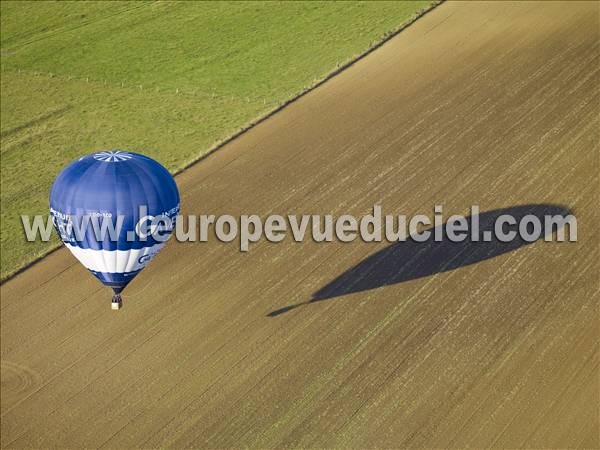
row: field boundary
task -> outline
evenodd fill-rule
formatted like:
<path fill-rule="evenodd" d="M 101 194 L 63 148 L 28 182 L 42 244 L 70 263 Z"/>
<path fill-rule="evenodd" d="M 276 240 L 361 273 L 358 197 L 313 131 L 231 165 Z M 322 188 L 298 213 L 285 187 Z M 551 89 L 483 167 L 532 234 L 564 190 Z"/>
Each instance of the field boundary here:
<path fill-rule="evenodd" d="M 274 115 L 292 103 L 318 88 L 325 83 L 367 56 L 371 53 L 379 48 L 409 26 L 444 2 L 446 0 L 435 0 L 427 7 L 422 9 L 402 24 L 394 29 L 386 33 L 371 46 L 363 52 L 350 58 L 346 61 L 340 64 L 335 70 L 316 80 L 309 86 L 304 88 L 271 110 L 259 116 L 240 128 L 240 130 L 215 143 L 207 152 L 186 164 L 180 169 L 173 172 L 173 176 L 177 175 L 210 156 L 216 151 Z"/>
<path fill-rule="evenodd" d="M 204 153 L 186 163 L 180 168 L 173 171 L 171 175 L 176 176 L 209 157 L 214 153 L 243 134 L 270 118 L 294 102 L 308 94 L 338 75 L 384 45 L 422 17 L 442 4 L 446 0 L 434 0 L 427 6 L 423 8 L 395 28 L 385 33 L 364 51 L 339 64 L 333 71 L 316 80 L 310 85 L 302 89 L 277 105 L 277 106 L 240 127 L 239 130 L 216 142 Z M 0 280 L 0 285 L 4 284 L 43 260 L 49 255 L 62 248 L 61 243 L 53 247 L 50 247 L 44 252 L 32 260 L 15 269 Z"/>

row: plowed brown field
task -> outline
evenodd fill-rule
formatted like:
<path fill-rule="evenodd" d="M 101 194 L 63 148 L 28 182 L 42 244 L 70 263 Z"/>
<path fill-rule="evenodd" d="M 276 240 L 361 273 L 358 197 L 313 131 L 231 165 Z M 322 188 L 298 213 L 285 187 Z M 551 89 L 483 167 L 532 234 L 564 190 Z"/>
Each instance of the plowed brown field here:
<path fill-rule="evenodd" d="M 598 2 L 444 3 L 376 51 L 179 176 L 184 214 L 365 214 L 378 202 L 388 214 L 432 213 L 434 204 L 442 204 L 446 213 L 467 213 L 471 203 L 480 205 L 482 213 L 504 208 L 540 211 L 566 207 L 578 217 L 578 243 L 533 243 L 502 251 L 489 244 L 485 255 L 473 245 L 410 245 L 386 254 L 387 243 L 293 243 L 290 237 L 278 244 L 261 241 L 242 254 L 235 243 L 170 243 L 160 256 L 125 290 L 125 306 L 119 313 L 109 309 L 110 294 L 63 248 L 1 286 L 2 447 L 53 446 L 364 447 L 470 446 L 599 447 L 599 168 L 600 35 Z"/>

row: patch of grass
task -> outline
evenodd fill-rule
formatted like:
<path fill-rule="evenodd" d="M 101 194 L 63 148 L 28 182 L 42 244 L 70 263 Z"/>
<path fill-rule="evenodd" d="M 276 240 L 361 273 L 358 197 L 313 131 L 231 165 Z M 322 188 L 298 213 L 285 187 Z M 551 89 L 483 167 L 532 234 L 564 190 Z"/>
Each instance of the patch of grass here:
<path fill-rule="evenodd" d="M 197 3 L 189 2 L 2 2 L 0 7 L 1 37 L 1 278 L 5 278 L 15 270 L 56 247 L 57 238 L 48 243 L 26 243 L 21 227 L 20 214 L 47 214 L 49 187 L 60 170 L 77 156 L 101 149 L 122 148 L 145 153 L 159 160 L 171 171 L 180 170 L 256 117 L 267 113 L 360 53 L 432 3 L 428 1 L 349 3 L 293 2 Z"/>

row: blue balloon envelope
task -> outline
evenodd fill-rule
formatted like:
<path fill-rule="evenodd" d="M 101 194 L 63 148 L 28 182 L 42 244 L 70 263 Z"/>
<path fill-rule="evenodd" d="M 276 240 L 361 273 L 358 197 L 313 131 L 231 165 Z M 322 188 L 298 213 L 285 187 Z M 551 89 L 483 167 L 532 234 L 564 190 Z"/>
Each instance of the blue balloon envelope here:
<path fill-rule="evenodd" d="M 57 177 L 52 187 L 50 197 L 50 213 L 55 227 L 65 245 L 82 264 L 103 283 L 114 290 L 113 308 L 118 309 L 121 304 L 120 293 L 127 285 L 151 260 L 161 249 L 172 232 L 179 209 L 180 199 L 176 184 L 170 173 L 160 164 L 147 156 L 127 151 L 114 150 L 95 153 L 80 158 L 64 169 Z"/>

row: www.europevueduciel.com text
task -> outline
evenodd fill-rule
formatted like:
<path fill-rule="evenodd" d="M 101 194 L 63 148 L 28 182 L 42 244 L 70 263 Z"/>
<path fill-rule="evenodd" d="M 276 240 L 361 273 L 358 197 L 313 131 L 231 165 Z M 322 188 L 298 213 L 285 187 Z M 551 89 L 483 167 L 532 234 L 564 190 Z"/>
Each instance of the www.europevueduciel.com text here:
<path fill-rule="evenodd" d="M 99 242 L 108 239 L 115 242 L 125 239 L 131 242 L 151 239 L 164 243 L 172 234 L 179 242 L 207 242 L 212 235 L 221 242 L 232 242 L 239 239 L 240 251 L 247 252 L 251 243 L 255 243 L 264 237 L 267 241 L 275 243 L 283 241 L 290 235 L 295 242 L 301 242 L 307 239 L 317 242 L 351 242 L 357 239 L 367 242 L 400 242 L 410 240 L 417 242 L 448 240 L 454 242 L 469 240 L 473 242 L 509 242 L 518 238 L 530 243 L 543 237 L 544 241 L 577 242 L 577 222 L 575 216 L 569 213 L 554 214 L 482 215 L 478 205 L 471 206 L 469 216 L 454 214 L 444 219 L 442 206 L 436 204 L 433 216 L 420 214 L 409 217 L 405 215 L 383 215 L 381 205 L 375 205 L 370 213 L 357 218 L 353 215 L 271 215 L 264 217 L 254 214 L 236 216 L 230 215 L 178 215 L 178 208 L 151 216 L 144 205 L 139 208 L 139 220 L 134 224 L 126 224 L 123 217 L 101 212 L 73 215 L 51 210 L 50 216 L 21 216 L 26 241 L 49 241 L 53 226 L 65 241 L 82 242 L 90 232 Z"/>

